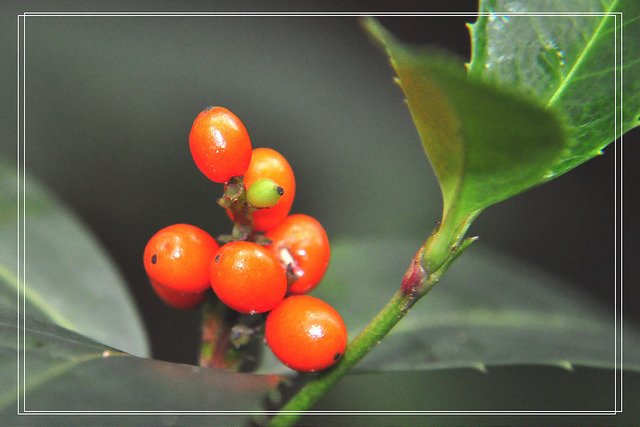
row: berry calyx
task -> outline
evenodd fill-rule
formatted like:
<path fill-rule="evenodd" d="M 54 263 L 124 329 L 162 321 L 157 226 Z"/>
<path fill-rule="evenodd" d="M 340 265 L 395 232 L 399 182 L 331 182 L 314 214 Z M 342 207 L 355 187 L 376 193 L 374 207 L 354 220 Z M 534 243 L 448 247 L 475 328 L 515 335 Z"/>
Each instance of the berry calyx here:
<path fill-rule="evenodd" d="M 267 208 L 275 206 L 284 194 L 284 189 L 274 181 L 268 178 L 263 178 L 255 181 L 246 191 L 247 202 L 255 208 Z"/>
<path fill-rule="evenodd" d="M 274 206 L 258 210 L 253 213 L 253 226 L 256 231 L 267 231 L 275 227 L 283 221 L 288 215 L 294 200 L 295 192 L 295 178 L 291 167 L 285 158 L 281 154 L 274 150 L 269 148 L 257 148 L 253 150 L 250 164 L 244 175 L 244 184 L 245 188 L 251 188 L 256 181 L 266 178 L 271 179 L 283 188 L 284 193 L 279 200 Z M 233 218 L 231 211 L 227 213 Z"/>
<path fill-rule="evenodd" d="M 196 165 L 203 174 L 213 181 L 219 183 L 228 182 L 232 177 L 243 175 L 249 166 L 252 153 L 252 147 L 249 135 L 245 127 L 239 118 L 225 107 L 211 107 L 201 112 L 194 121 L 189 137 L 190 150 Z"/>
<path fill-rule="evenodd" d="M 169 291 L 186 294 L 200 294 L 209 288 L 209 266 L 214 254 L 219 247 L 216 241 L 205 231 L 195 226 L 187 224 L 174 224 L 160 230 L 152 236 L 145 248 L 143 256 L 144 266 L 147 274 L 154 287 L 160 286 Z M 162 299 L 162 292 L 156 291 Z"/>
<path fill-rule="evenodd" d="M 272 242 L 268 247 L 278 258 L 292 280 L 289 290 L 291 294 L 302 294 L 313 290 L 321 280 L 327 269 L 330 257 L 330 247 L 327 235 L 323 227 L 317 220 L 310 216 L 302 214 L 295 214 L 287 217 L 280 225 L 266 233 L 266 237 Z"/>
<path fill-rule="evenodd" d="M 284 298 L 287 288 L 287 281 L 285 273 L 274 255 L 267 249 L 256 243 L 244 241 L 236 241 L 225 244 L 217 251 L 210 265 L 210 280 L 213 291 L 224 304 L 241 313 L 252 314 L 267 312 L 279 304 Z"/>
<path fill-rule="evenodd" d="M 347 342 L 347 329 L 341 316 L 335 309 L 325 302 L 317 298 L 306 295 L 297 295 L 286 298 L 283 302 L 270 312 L 267 318 L 265 330 L 265 336 L 267 343 L 273 352 L 280 361 L 291 368 L 300 371 L 311 372 L 326 369 L 338 361 L 343 356 Z"/>

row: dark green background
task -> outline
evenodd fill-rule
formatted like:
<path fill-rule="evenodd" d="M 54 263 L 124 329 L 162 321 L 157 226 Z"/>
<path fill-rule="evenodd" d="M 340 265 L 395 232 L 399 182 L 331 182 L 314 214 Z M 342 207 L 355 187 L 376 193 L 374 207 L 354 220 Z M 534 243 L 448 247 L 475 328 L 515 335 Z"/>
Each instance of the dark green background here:
<path fill-rule="evenodd" d="M 213 234 L 227 233 L 231 227 L 224 213 L 214 205 L 222 187 L 206 180 L 193 165 L 186 142 L 191 122 L 202 108 L 211 104 L 227 106 L 244 120 L 255 146 L 269 146 L 281 151 L 295 168 L 298 190 L 293 210 L 314 215 L 323 223 L 331 236 L 395 235 L 426 236 L 439 218 L 440 198 L 434 175 L 427 165 L 418 138 L 384 55 L 367 39 L 354 17 L 28 17 L 26 21 L 26 169 L 52 189 L 87 222 L 123 271 L 150 334 L 155 358 L 192 363 L 196 353 L 198 313 L 173 311 L 162 304 L 148 286 L 140 258 L 147 239 L 162 226 L 178 222 L 197 224 Z M 480 244 L 504 251 L 557 274 L 613 306 L 614 220 L 614 151 L 611 145 L 603 155 L 554 181 L 487 210 L 470 230 L 481 237 Z M 16 155 L 16 14 L 23 11 L 190 10 L 266 10 L 263 2 L 24 2 L 2 2 L 2 51 L 1 155 L 13 160 Z M 624 153 L 625 275 L 626 320 L 639 320 L 636 307 L 640 294 L 635 284 L 638 273 L 637 189 L 638 131 L 625 135 Z M 445 47 L 468 59 L 469 41 L 464 17 L 382 18 L 382 22 L 403 39 Z M 269 2 L 269 10 L 445 10 L 474 11 L 476 2 L 361 2 L 316 2 Z"/>

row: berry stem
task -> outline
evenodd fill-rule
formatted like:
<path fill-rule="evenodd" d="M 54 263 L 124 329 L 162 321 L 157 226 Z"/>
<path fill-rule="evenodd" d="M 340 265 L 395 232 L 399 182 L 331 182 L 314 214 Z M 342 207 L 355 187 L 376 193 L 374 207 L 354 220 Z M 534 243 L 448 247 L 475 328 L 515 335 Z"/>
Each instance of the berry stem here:
<path fill-rule="evenodd" d="M 243 315 L 231 309 L 215 298 L 210 297 L 204 305 L 202 313 L 202 334 L 199 361 L 199 366 L 214 368 L 220 368 L 236 372 L 252 372 L 259 364 L 262 352 L 262 343 L 264 315 Z"/>
<path fill-rule="evenodd" d="M 222 368 L 230 370 L 238 370 L 239 366 L 239 359 L 230 351 L 229 340 L 231 326 L 233 322 L 228 310 L 216 301 L 209 300 L 203 305 L 202 326 L 202 334 L 199 361 L 199 366 L 214 368 Z"/>
<path fill-rule="evenodd" d="M 246 196 L 246 190 L 243 177 L 240 176 L 231 178 L 225 187 L 224 195 L 218 200 L 218 204 L 222 207 L 230 210 L 233 216 L 234 224 L 235 225 L 234 230 L 238 228 L 247 230 L 251 233 L 253 226 L 253 208 L 248 204 Z"/>
<path fill-rule="evenodd" d="M 433 239 L 428 239 L 424 246 L 419 249 L 406 274 L 401 287 L 381 310 L 348 346 L 341 361 L 331 368 L 321 373 L 301 388 L 282 408 L 279 414 L 271 419 L 269 426 L 293 426 L 303 414 L 317 403 L 328 391 L 334 384 L 344 376 L 386 336 L 390 331 L 406 314 L 415 303 L 432 289 L 453 262 L 476 238 L 461 240 L 460 236 L 456 235 L 452 250 L 448 252 L 448 256 L 440 263 L 440 267 L 430 274 L 419 264 Z"/>

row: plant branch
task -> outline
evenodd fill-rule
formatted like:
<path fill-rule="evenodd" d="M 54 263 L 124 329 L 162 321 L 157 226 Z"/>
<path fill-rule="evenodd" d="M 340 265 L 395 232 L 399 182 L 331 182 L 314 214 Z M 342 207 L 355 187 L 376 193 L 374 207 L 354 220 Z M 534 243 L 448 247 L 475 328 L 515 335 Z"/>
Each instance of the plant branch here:
<path fill-rule="evenodd" d="M 417 253 L 403 281 L 402 286 L 382 309 L 357 337 L 349 344 L 341 361 L 333 367 L 321 373 L 315 378 L 302 387 L 270 422 L 269 426 L 293 426 L 299 418 L 322 398 L 334 384 L 344 376 L 386 336 L 390 331 L 406 314 L 416 301 L 428 293 L 439 280 L 453 262 L 475 239 L 471 238 L 463 241 L 463 243 L 452 248 L 447 258 L 438 270 L 429 274 L 415 263 L 421 259 L 429 240 Z"/>

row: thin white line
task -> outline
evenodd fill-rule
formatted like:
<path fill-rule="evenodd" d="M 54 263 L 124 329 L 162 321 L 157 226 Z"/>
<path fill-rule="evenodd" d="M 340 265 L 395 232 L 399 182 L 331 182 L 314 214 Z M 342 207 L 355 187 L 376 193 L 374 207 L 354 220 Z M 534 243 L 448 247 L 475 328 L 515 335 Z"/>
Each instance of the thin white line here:
<path fill-rule="evenodd" d="M 623 202 L 624 198 L 623 185 L 624 181 L 623 166 L 624 147 L 623 142 L 624 125 L 623 118 L 623 93 L 624 95 L 623 76 L 624 70 L 623 61 L 624 57 L 623 52 L 624 47 L 623 38 L 624 30 L 623 17 L 623 13 L 620 12 L 620 89 L 620 110 L 620 161 L 619 165 L 620 171 L 616 178 L 620 177 L 620 234 L 619 242 L 620 252 L 620 264 L 619 268 L 620 274 L 620 342 L 620 413 L 623 410 L 624 394 L 623 380 L 624 370 L 623 362 L 624 358 L 623 319 L 623 311 L 624 307 L 623 300 L 623 267 L 624 263 L 623 250 L 624 223 L 623 218 Z"/>
<path fill-rule="evenodd" d="M 26 104 L 26 15 L 23 19 L 22 31 L 23 29 L 23 36 L 22 81 L 22 94 L 23 92 L 22 105 L 23 110 L 22 121 L 23 128 L 22 137 L 22 199 L 22 211 L 23 215 L 22 234 L 22 282 L 23 291 L 22 304 L 22 321 L 23 325 L 22 336 L 23 344 L 22 349 L 23 353 L 22 366 L 23 395 L 22 408 L 26 413 L 26 318 L 26 287 L 26 196 Z"/>
<path fill-rule="evenodd" d="M 16 151 L 16 172 L 17 176 L 16 183 L 16 202 L 17 210 L 16 225 L 17 229 L 16 250 L 16 274 L 17 286 L 16 303 L 17 301 L 16 325 L 19 325 L 20 319 L 20 227 L 20 137 L 20 63 L 20 15 L 18 15 L 16 24 L 17 38 L 16 60 L 17 96 L 17 103 L 16 107 L 17 113 L 17 124 L 16 128 L 17 132 Z M 19 413 L 20 407 L 20 328 L 16 328 L 16 342 L 17 362 L 16 403 L 16 408 Z"/>
<path fill-rule="evenodd" d="M 590 12 L 572 13 L 568 12 L 564 13 L 560 12 L 534 12 L 530 13 L 518 12 L 497 12 L 493 13 L 479 12 L 468 12 L 456 13 L 452 12 L 440 13 L 435 14 L 426 12 L 422 13 L 401 13 L 379 12 L 337 13 L 317 13 L 307 12 L 294 14 L 279 12 L 269 13 L 265 12 L 255 13 L 251 13 L 231 12 L 227 13 L 221 12 L 212 12 L 190 13 L 186 12 L 160 13 L 162 14 L 146 12 L 132 13 L 124 12 L 120 13 L 114 12 L 80 12 L 76 13 L 70 12 L 52 13 L 54 12 L 25 12 L 24 15 L 29 16 L 46 17 L 50 16 L 77 17 L 119 17 L 124 16 L 147 17 L 214 17 L 218 16 L 227 17 L 342 17 L 376 16 L 383 17 L 410 17 L 423 16 L 456 17 L 501 16 L 528 16 L 545 17 L 549 16 L 566 17 L 572 17 L 593 16 L 600 17 L 613 16 L 612 12 L 604 13 Z"/>
<path fill-rule="evenodd" d="M 402 414 L 409 415 L 413 414 L 418 415 L 442 414 L 455 415 L 502 415 L 506 414 L 519 415 L 590 415 L 615 415 L 617 411 L 266 411 L 261 411 L 257 410 L 249 411 L 230 411 L 137 411 L 133 412 L 125 411 L 28 411 L 24 415 L 80 415 L 91 414 L 114 415 L 124 414 L 131 415 L 154 415 L 177 414 L 200 415 L 235 415 L 258 414 L 304 414 L 327 415 L 361 415 L 365 414 L 391 415 Z"/>
<path fill-rule="evenodd" d="M 618 342 L 618 316 L 617 283 L 617 251 L 614 250 L 614 311 L 615 315 L 614 330 L 614 373 L 614 410 L 617 409 L 618 395 Z M 617 63 L 617 15 L 614 19 L 614 71 L 613 75 L 614 81 L 614 157 L 614 170 L 617 171 L 618 146 L 615 140 L 617 133 L 617 75 L 616 71 Z M 614 249 L 617 246 L 617 202 L 617 175 L 614 171 Z"/>
<path fill-rule="evenodd" d="M 200 13 L 196 12 L 115 12 L 26 12 L 21 15 L 22 19 L 23 41 L 23 77 L 22 81 L 23 93 L 23 137 L 22 173 L 23 187 L 22 210 L 23 214 L 26 201 L 26 174 L 25 170 L 26 142 L 25 134 L 26 130 L 26 89 L 26 16 L 99 17 L 117 17 L 126 16 L 149 17 L 233 16 L 278 17 L 300 16 L 305 17 L 370 16 L 405 17 L 428 16 L 451 17 L 462 16 L 474 17 L 481 16 L 533 16 L 544 17 L 549 16 L 564 17 L 573 16 L 616 17 L 621 12 L 609 13 L 571 13 L 531 12 L 527 13 L 507 12 L 488 13 L 468 12 L 419 12 L 410 14 L 385 12 L 332 13 L 313 12 L 309 13 L 290 12 L 258 13 L 254 14 L 237 12 Z M 456 415 L 461 414 L 489 415 L 493 414 L 578 415 L 594 414 L 615 415 L 616 411 L 496 411 L 339 411 L 309 411 L 305 413 L 322 415 L 341 414 L 347 415 L 354 414 L 405 414 L 409 415 L 442 414 Z M 24 408 L 25 414 L 126 414 L 130 415 L 167 414 L 178 414 L 209 415 L 213 414 L 242 415 L 249 413 L 263 414 L 270 413 L 298 413 L 294 411 L 179 411 L 175 412 L 167 411 L 31 411 L 27 412 Z M 25 285 L 26 263 L 25 235 L 26 231 L 26 216 L 23 216 L 22 230 L 22 253 L 23 289 Z M 26 358 L 26 335 L 24 331 L 26 327 L 26 316 L 23 317 L 23 358 Z M 22 300 L 23 313 L 27 309 L 24 296 Z M 23 360 L 23 377 L 26 375 L 25 360 Z M 23 399 L 26 400 L 26 387 L 23 386 Z M 26 408 L 26 404 L 23 400 L 23 407 Z M 18 164 L 18 173 L 21 168 Z M 26 378 L 23 381 L 26 386 Z"/>

